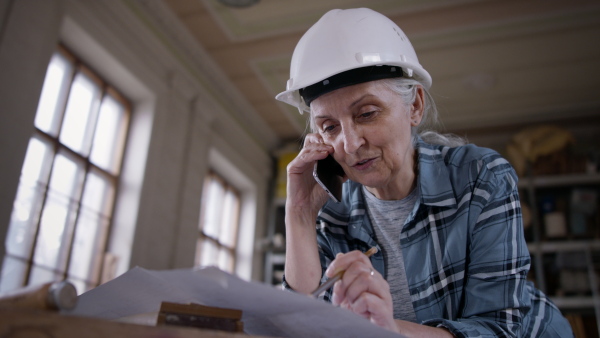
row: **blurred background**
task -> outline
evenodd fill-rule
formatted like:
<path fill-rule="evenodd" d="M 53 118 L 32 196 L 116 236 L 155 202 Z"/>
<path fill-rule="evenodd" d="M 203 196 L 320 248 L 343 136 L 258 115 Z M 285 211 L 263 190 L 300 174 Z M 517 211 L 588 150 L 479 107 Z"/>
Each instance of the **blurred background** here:
<path fill-rule="evenodd" d="M 441 130 L 465 136 L 470 142 L 497 150 L 513 164 L 519 175 L 526 236 L 533 261 L 529 279 L 548 294 L 569 317 L 578 337 L 597 337 L 600 318 L 600 172 L 600 5 L 599 1 L 483 0 L 330 0 L 237 0 L 0 0 L 0 181 L 1 291 L 57 279 L 72 279 L 80 294 L 138 265 L 152 270 L 214 265 L 246 279 L 277 285 L 281 282 L 285 248 L 284 212 L 285 194 L 285 166 L 298 153 L 306 127 L 306 116 L 273 98 L 286 87 L 292 51 L 303 33 L 327 11 L 336 8 L 368 7 L 391 17 L 409 37 L 422 64 L 434 78 L 431 91 L 440 112 Z"/>

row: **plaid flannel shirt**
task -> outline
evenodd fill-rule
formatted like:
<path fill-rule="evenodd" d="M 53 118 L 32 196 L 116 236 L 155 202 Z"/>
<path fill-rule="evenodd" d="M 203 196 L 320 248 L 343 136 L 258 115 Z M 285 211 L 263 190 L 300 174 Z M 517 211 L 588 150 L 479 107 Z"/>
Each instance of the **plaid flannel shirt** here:
<path fill-rule="evenodd" d="M 531 264 L 530 258 L 524 238 L 516 175 L 510 164 L 494 151 L 470 145 L 452 148 L 427 144 L 419 140 L 418 146 L 419 160 L 418 188 L 420 192 L 420 198 L 403 226 L 400 241 L 412 303 L 418 322 L 425 325 L 445 327 L 458 337 L 573 337 L 569 324 L 550 300 L 525 279 Z M 337 253 L 355 250 L 365 251 L 377 244 L 360 185 L 348 180 L 344 185 L 344 199 L 339 203 L 328 202 L 320 212 L 317 221 L 317 237 L 323 276 L 321 282 L 325 281 L 324 271 Z M 380 251 L 370 258 L 374 268 L 385 277 L 384 255 Z M 322 296 L 324 300 L 330 301 L 331 289 Z M 284 287 L 290 289 L 284 278 Z"/>

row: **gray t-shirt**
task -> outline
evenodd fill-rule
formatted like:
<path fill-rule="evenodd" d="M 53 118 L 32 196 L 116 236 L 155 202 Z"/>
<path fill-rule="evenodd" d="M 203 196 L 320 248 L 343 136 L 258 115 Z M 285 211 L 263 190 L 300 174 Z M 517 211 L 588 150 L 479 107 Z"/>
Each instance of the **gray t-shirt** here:
<path fill-rule="evenodd" d="M 408 196 L 401 200 L 385 201 L 387 200 L 380 200 L 363 187 L 363 191 L 365 196 L 368 212 L 373 225 L 377 241 L 382 250 L 386 269 L 386 279 L 390 287 L 393 302 L 394 312 L 394 318 L 399 319 L 416 322 L 416 317 L 412 304 L 406 276 L 400 241 L 400 233 L 407 217 L 413 209 L 419 195 L 418 189 L 414 189 Z"/>

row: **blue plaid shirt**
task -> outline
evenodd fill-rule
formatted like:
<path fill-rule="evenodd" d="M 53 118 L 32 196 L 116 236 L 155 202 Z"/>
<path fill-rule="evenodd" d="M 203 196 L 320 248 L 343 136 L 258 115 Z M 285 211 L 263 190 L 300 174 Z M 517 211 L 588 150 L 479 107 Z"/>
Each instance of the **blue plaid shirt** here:
<path fill-rule="evenodd" d="M 526 279 L 530 264 L 530 258 L 524 238 L 516 175 L 510 164 L 494 151 L 470 145 L 453 148 L 431 145 L 418 141 L 419 161 L 418 187 L 421 196 L 403 226 L 400 241 L 412 303 L 418 322 L 425 325 L 446 327 L 457 337 L 548 337 L 573 337 L 570 326 L 557 308 Z M 324 272 L 337 253 L 355 250 L 365 251 L 374 246 L 380 249 L 367 213 L 361 185 L 348 180 L 344 185 L 344 197 L 341 203 L 328 202 L 320 212 L 317 221 L 317 237 L 322 270 L 322 282 L 326 280 Z M 385 277 L 384 255 L 380 251 L 371 257 L 372 265 Z M 331 288 L 322 296 L 329 302 L 331 295 Z"/>

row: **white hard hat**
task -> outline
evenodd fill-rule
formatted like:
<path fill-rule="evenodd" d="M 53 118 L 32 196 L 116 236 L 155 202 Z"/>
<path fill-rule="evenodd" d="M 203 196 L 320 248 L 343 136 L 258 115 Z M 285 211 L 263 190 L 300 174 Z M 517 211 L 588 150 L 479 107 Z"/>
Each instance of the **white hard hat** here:
<path fill-rule="evenodd" d="M 391 20 L 382 14 L 366 8 L 341 10 L 337 9 L 328 12 L 303 35 L 295 49 L 291 60 L 290 76 L 285 91 L 278 94 L 276 99 L 296 107 L 301 111 L 309 111 L 310 102 L 306 102 L 306 95 L 301 95 L 301 91 L 315 85 L 321 86 L 315 93 L 321 94 L 344 86 L 377 79 L 398 76 L 411 77 L 422 83 L 428 89 L 431 85 L 431 76 L 419 63 L 417 56 L 409 40 L 400 28 Z M 348 82 L 352 77 L 357 80 Z M 395 67 L 401 67 L 401 72 Z"/>

